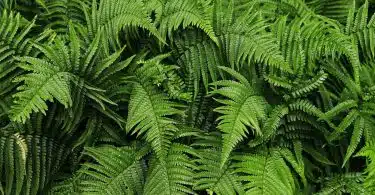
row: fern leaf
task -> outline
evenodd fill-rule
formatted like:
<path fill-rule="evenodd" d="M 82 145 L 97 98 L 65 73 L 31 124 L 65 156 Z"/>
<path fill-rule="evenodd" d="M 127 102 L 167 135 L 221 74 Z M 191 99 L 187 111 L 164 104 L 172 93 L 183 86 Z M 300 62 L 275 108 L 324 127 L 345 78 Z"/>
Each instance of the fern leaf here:
<path fill-rule="evenodd" d="M 182 111 L 178 109 L 179 105 L 169 100 L 167 96 L 156 89 L 150 81 L 151 79 L 150 71 L 147 67 L 139 68 L 136 74 L 138 78 L 138 82 L 134 85 L 131 97 L 130 97 L 128 117 L 126 127 L 127 131 L 133 134 L 136 133 L 139 135 L 145 134 L 146 141 L 149 142 L 159 158 L 162 162 L 166 158 L 168 149 L 171 143 L 171 138 L 178 129 L 175 125 L 176 122 L 169 116 L 178 115 L 183 115 Z M 149 113 L 146 116 L 145 113 Z"/>
<path fill-rule="evenodd" d="M 163 9 L 160 19 L 159 31 L 164 39 L 168 34 L 168 37 L 172 38 L 172 32 L 177 29 L 181 26 L 184 30 L 189 25 L 195 26 L 201 29 L 210 37 L 213 42 L 217 43 L 217 39 L 214 32 L 210 19 L 210 15 L 208 7 L 209 5 L 203 1 L 195 0 L 187 1 L 173 0 L 169 0 L 164 4 Z"/>
<path fill-rule="evenodd" d="M 281 121 L 283 117 L 289 113 L 289 108 L 283 105 L 279 106 L 277 106 L 273 109 L 269 115 L 269 116 L 265 121 L 262 131 L 263 136 L 256 137 L 255 139 L 249 142 L 249 146 L 253 147 L 259 144 L 266 142 L 270 139 L 271 139 L 273 135 L 275 135 L 278 128 L 281 124 Z"/>
<path fill-rule="evenodd" d="M 121 147 L 117 148 L 113 146 L 102 146 L 104 147 L 92 148 L 86 148 L 85 153 L 87 155 L 94 159 L 97 163 L 87 163 L 83 164 L 83 168 L 78 172 L 88 176 L 87 178 L 81 179 L 80 183 L 83 193 L 96 194 L 131 194 L 142 193 L 144 182 L 143 164 L 140 160 L 136 150 L 130 147 Z"/>
<path fill-rule="evenodd" d="M 244 186 L 247 189 L 246 194 L 294 194 L 296 189 L 296 185 L 294 182 L 293 176 L 289 168 L 283 159 L 278 152 L 274 151 L 269 154 L 257 154 L 237 156 L 233 158 L 239 162 L 234 163 L 235 172 L 244 176 L 239 176 L 240 179 L 247 182 Z"/>
<path fill-rule="evenodd" d="M 364 186 L 368 191 L 370 193 L 374 193 L 375 191 L 375 160 L 374 162 L 375 156 L 375 152 L 374 143 L 371 141 L 365 144 L 367 145 L 361 149 L 355 156 L 361 156 L 365 157 L 369 160 L 367 164 L 366 171 L 367 174 L 364 182 Z"/>
<path fill-rule="evenodd" d="M 193 162 L 189 157 L 189 155 L 195 155 L 192 149 L 187 146 L 180 144 L 172 144 L 168 151 L 167 157 L 165 162 L 157 162 L 151 167 L 149 176 L 147 178 L 144 188 L 143 194 L 149 195 L 180 194 L 196 194 L 191 188 L 193 183 L 193 179 L 195 166 Z"/>
<path fill-rule="evenodd" d="M 129 27 L 139 27 L 149 31 L 153 35 L 157 38 L 162 42 L 164 41 L 160 34 L 152 23 L 146 11 L 144 3 L 141 1 L 133 1 L 129 0 L 125 1 L 119 0 L 105 0 L 101 1 L 97 8 L 96 0 L 93 0 L 91 8 L 91 15 L 87 14 L 86 19 L 89 23 L 88 29 L 89 35 L 93 38 L 99 28 L 103 28 L 106 37 L 112 47 L 116 48 L 120 45 L 118 37 L 120 30 Z"/>
<path fill-rule="evenodd" d="M 62 104 L 67 108 L 72 105 L 70 94 L 69 80 L 70 74 L 54 66 L 47 61 L 29 57 L 25 57 L 20 60 L 27 63 L 20 66 L 26 70 L 34 70 L 34 72 L 26 75 L 21 76 L 16 79 L 17 82 L 24 82 L 24 85 L 18 87 L 19 92 L 14 95 L 16 105 L 13 106 L 11 111 L 12 115 L 12 118 L 14 121 L 25 122 L 33 111 L 45 113 L 47 109 L 47 105 L 44 101 L 51 101 L 55 98 Z"/>
<path fill-rule="evenodd" d="M 330 177 L 328 177 L 324 178 L 324 186 L 322 190 L 318 193 L 315 194 L 319 195 L 325 195 L 341 193 L 358 194 L 366 194 L 366 189 L 362 186 L 363 177 L 361 173 L 357 173 L 353 172 L 354 173 L 337 174 Z"/>
<path fill-rule="evenodd" d="M 65 147 L 64 143 L 56 139 L 43 136 L 28 134 L 27 132 L 22 134 L 16 132 L 12 129 L 4 128 L 1 132 L 7 132 L 11 135 L 0 135 L 0 168 L 5 171 L 5 173 L 1 171 L 1 179 L 6 181 L 5 182 L 4 190 L 5 194 L 36 194 L 44 190 L 57 172 L 64 161 L 68 152 Z"/>
<path fill-rule="evenodd" d="M 348 101 L 341 102 L 333 108 L 331 109 L 327 112 L 323 114 L 322 118 L 328 120 L 329 120 L 333 117 L 337 115 L 341 112 L 345 111 L 349 109 L 357 106 L 357 102 L 353 100 L 346 100 Z"/>
<path fill-rule="evenodd" d="M 364 119 L 361 117 L 357 119 L 356 120 L 354 124 L 354 128 L 350 143 L 345 156 L 344 161 L 342 166 L 344 166 L 349 159 L 355 151 L 362 137 L 364 128 L 365 128 L 365 119 Z"/>
<path fill-rule="evenodd" d="M 205 149 L 200 151 L 199 157 L 196 161 L 198 170 L 194 177 L 195 181 L 193 189 L 198 190 L 208 190 L 212 191 L 217 194 L 242 194 L 244 193 L 240 182 L 239 177 L 228 163 L 225 163 L 224 167 L 220 169 L 220 150 L 212 148 L 213 149 Z"/>
<path fill-rule="evenodd" d="M 188 31 L 174 38 L 174 44 L 176 45 L 176 49 L 174 49 L 174 55 L 176 56 L 178 65 L 183 68 L 185 74 L 188 75 L 188 87 L 192 86 L 194 93 L 194 97 L 196 97 L 200 89 L 200 84 L 202 81 L 204 86 L 207 92 L 208 90 L 208 85 L 211 81 L 213 82 L 217 81 L 218 77 L 218 66 L 223 65 L 223 59 L 219 49 L 214 42 L 202 33 L 194 31 Z"/>
<path fill-rule="evenodd" d="M 357 110 L 352 110 L 342 121 L 339 125 L 331 135 L 329 135 L 328 140 L 332 141 L 338 137 L 340 133 L 344 132 L 353 122 L 354 121 L 357 119 L 358 115 L 359 115 Z"/>
<path fill-rule="evenodd" d="M 218 127 L 223 133 L 223 148 L 221 161 L 222 165 L 226 162 L 231 152 L 240 141 L 242 141 L 248 132 L 247 126 L 255 130 L 255 135 L 262 135 L 260 127 L 260 123 L 265 117 L 265 109 L 266 103 L 264 99 L 256 93 L 251 85 L 246 78 L 233 70 L 222 66 L 221 69 L 229 73 L 241 82 L 230 81 L 226 80 L 218 81 L 213 84 L 222 87 L 212 92 L 212 94 L 219 94 L 229 99 L 216 100 L 220 103 L 224 104 L 224 105 L 213 110 L 223 115 L 218 118 L 219 122 Z"/>
<path fill-rule="evenodd" d="M 312 79 L 296 89 L 293 89 L 293 92 L 291 93 L 294 98 L 303 96 L 304 95 L 310 92 L 315 89 L 316 89 L 323 84 L 323 83 L 326 79 L 328 75 L 326 73 L 322 72 Z"/>

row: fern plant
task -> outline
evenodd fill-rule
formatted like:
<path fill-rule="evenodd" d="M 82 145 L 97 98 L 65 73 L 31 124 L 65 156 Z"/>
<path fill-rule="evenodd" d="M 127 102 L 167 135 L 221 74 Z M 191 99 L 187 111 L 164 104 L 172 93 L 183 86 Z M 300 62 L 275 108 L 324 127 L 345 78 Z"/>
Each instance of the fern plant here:
<path fill-rule="evenodd" d="M 375 194 L 374 164 L 375 86 L 375 30 L 375 2 L 371 0 L 188 0 L 31 0 L 0 0 L 0 195 L 72 194 L 148 194 L 152 195 L 191 194 L 227 195 L 246 194 L 289 195 L 304 194 Z"/>

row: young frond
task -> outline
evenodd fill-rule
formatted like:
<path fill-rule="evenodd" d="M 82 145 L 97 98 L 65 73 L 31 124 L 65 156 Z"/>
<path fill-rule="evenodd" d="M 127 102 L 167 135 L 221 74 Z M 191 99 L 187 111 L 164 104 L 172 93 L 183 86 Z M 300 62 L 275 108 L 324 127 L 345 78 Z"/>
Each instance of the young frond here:
<path fill-rule="evenodd" d="M 239 81 L 223 80 L 212 83 L 220 88 L 213 91 L 212 94 L 218 94 L 228 99 L 217 99 L 218 103 L 225 104 L 213 110 L 223 115 L 218 117 L 219 123 L 217 127 L 223 132 L 223 143 L 221 164 L 224 165 L 228 158 L 231 152 L 236 146 L 240 142 L 249 134 L 248 128 L 252 129 L 254 134 L 258 136 L 262 136 L 261 126 L 260 128 L 261 121 L 265 119 L 266 115 L 266 102 L 264 98 L 257 93 L 247 79 L 237 72 L 229 68 L 223 67 L 219 67 L 223 70 L 227 72 L 232 76 Z"/>
<path fill-rule="evenodd" d="M 163 88 L 165 92 L 169 95 L 170 98 L 187 101 L 191 101 L 191 94 L 187 92 L 186 93 L 185 84 L 181 77 L 177 73 L 178 67 L 174 65 L 168 65 L 161 62 L 166 58 L 169 57 L 170 54 L 160 55 L 145 61 L 143 59 L 137 63 L 143 66 L 144 71 L 151 75 L 151 77 L 153 84 Z"/>

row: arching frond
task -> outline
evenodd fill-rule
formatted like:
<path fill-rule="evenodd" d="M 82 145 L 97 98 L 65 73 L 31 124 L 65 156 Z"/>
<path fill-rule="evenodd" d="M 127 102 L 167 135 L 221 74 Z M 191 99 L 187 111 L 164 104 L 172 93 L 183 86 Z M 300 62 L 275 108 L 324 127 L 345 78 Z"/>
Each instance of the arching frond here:
<path fill-rule="evenodd" d="M 256 10 L 251 6 L 244 11 L 240 17 L 235 20 L 230 20 L 234 14 L 234 9 L 232 5 L 233 1 L 229 1 L 227 8 L 222 8 L 228 11 L 226 18 L 222 18 L 218 14 L 215 19 L 215 24 L 221 31 L 216 32 L 218 37 L 222 52 L 226 55 L 228 61 L 232 68 L 238 68 L 244 64 L 259 63 L 280 69 L 287 72 L 291 72 L 291 68 L 288 63 L 286 63 L 284 58 L 281 54 L 276 39 L 272 33 L 267 32 L 268 25 L 265 21 L 261 19 L 261 12 Z M 216 9 L 226 5 L 221 3 L 223 1 L 215 1 L 217 4 Z"/>
<path fill-rule="evenodd" d="M 81 13 L 83 13 L 83 6 L 88 6 L 91 4 L 91 0 L 82 0 L 84 1 L 78 0 L 53 0 L 47 1 L 41 5 L 47 10 L 41 14 L 41 19 L 48 24 L 44 27 L 47 29 L 51 28 L 57 32 L 62 33 L 67 33 L 68 31 L 67 27 L 71 21 L 77 24 L 85 24 L 85 15 Z"/>
<path fill-rule="evenodd" d="M 230 154 L 237 144 L 245 138 L 249 132 L 247 128 L 250 127 L 255 135 L 261 136 L 262 132 L 260 126 L 260 122 L 265 119 L 266 102 L 264 98 L 257 93 L 247 79 L 237 72 L 229 68 L 221 67 L 221 69 L 227 72 L 240 82 L 226 80 L 218 81 L 213 84 L 220 87 L 211 94 L 220 94 L 228 99 L 217 99 L 218 102 L 225 105 L 214 109 L 217 112 L 223 115 L 218 118 L 219 122 L 218 127 L 223 133 L 223 143 L 221 164 L 224 165 Z"/>
<path fill-rule="evenodd" d="M 200 89 L 202 81 L 206 91 L 208 91 L 208 83 L 217 81 L 218 77 L 218 66 L 223 65 L 224 58 L 222 56 L 219 49 L 215 43 L 200 31 L 187 31 L 175 37 L 174 40 L 175 49 L 173 51 L 174 56 L 177 58 L 177 63 L 182 69 L 185 75 L 187 75 L 187 83 L 189 88 L 191 88 L 190 91 L 194 91 L 194 97 L 196 97 Z"/>
<path fill-rule="evenodd" d="M 152 162 L 152 164 L 150 168 L 150 172 L 146 180 L 143 194 L 150 195 L 178 194 L 196 194 L 191 188 L 193 183 L 193 179 L 195 166 L 194 162 L 188 156 L 195 155 L 193 151 L 190 147 L 180 144 L 172 144 L 168 150 L 168 154 L 164 161 L 157 160 Z"/>
<path fill-rule="evenodd" d="M 34 34 L 34 36 L 31 36 L 33 30 L 35 25 L 35 18 L 30 23 L 18 13 L 6 10 L 2 10 L 0 14 L 0 82 L 1 96 L 3 97 L 13 92 L 13 90 L 17 87 L 17 83 L 12 82 L 13 78 L 21 74 L 22 71 L 17 67 L 15 58 L 19 57 L 28 56 L 28 55 L 35 56 L 38 52 L 32 46 L 32 42 L 38 43 L 54 37 L 54 32 L 47 30 L 39 34 Z"/>
<path fill-rule="evenodd" d="M 145 139 L 150 143 L 160 160 L 164 162 L 169 148 L 171 144 L 171 139 L 178 130 L 176 126 L 176 121 L 170 117 L 176 115 L 183 115 L 182 111 L 178 109 L 179 105 L 176 103 L 169 100 L 167 95 L 164 94 L 157 89 L 152 82 L 152 77 L 157 76 L 159 73 L 152 70 L 150 66 L 143 66 L 137 70 L 136 74 L 137 80 L 133 87 L 133 89 L 129 104 L 129 109 L 126 127 L 127 132 L 136 133 L 139 135 L 145 135 Z"/>
<path fill-rule="evenodd" d="M 235 171 L 242 175 L 238 177 L 242 180 L 246 182 L 244 186 L 246 190 L 246 194 L 295 194 L 297 189 L 294 180 L 293 175 L 291 171 L 284 160 L 281 156 L 279 152 L 275 151 L 271 151 L 270 153 L 260 154 L 256 154 L 237 156 L 233 158 L 239 162 L 234 163 Z"/>
<path fill-rule="evenodd" d="M 217 42 L 217 39 L 213 30 L 211 19 L 211 13 L 209 13 L 213 10 L 209 8 L 213 5 L 208 1 L 193 0 L 189 1 L 173 0 L 167 0 L 163 6 L 161 14 L 159 16 L 159 31 L 164 39 L 168 35 L 169 38 L 173 38 L 172 32 L 176 30 L 180 27 L 185 28 L 190 25 L 195 26 L 201 29 L 210 37 L 213 42 Z"/>
<path fill-rule="evenodd" d="M 244 192 L 238 174 L 234 173 L 234 169 L 230 166 L 228 162 L 221 168 L 220 161 L 220 156 L 221 150 L 215 149 L 204 149 L 200 151 L 200 157 L 196 160 L 197 164 L 198 172 L 195 176 L 195 183 L 193 189 L 198 190 L 204 190 L 213 192 L 220 195 L 231 194 L 243 194 Z"/>
<path fill-rule="evenodd" d="M 374 162 L 375 156 L 375 150 L 374 145 L 372 141 L 371 141 L 367 143 L 365 147 L 361 149 L 362 150 L 355 155 L 358 156 L 362 156 L 367 158 L 368 160 L 366 171 L 367 174 L 364 183 L 364 185 L 366 189 L 369 193 L 374 193 L 375 191 L 375 160 Z"/>
<path fill-rule="evenodd" d="M 164 39 L 160 35 L 155 26 L 152 24 L 148 14 L 147 14 L 144 3 L 141 1 L 134 1 L 130 0 L 126 1 L 120 0 L 101 0 L 98 6 L 97 1 L 93 0 L 91 7 L 91 13 L 88 13 L 88 9 L 85 9 L 86 20 L 88 25 L 89 36 L 93 39 L 99 28 L 103 28 L 104 36 L 108 41 L 112 47 L 117 48 L 120 46 L 119 39 L 119 32 L 123 29 L 129 27 L 139 27 L 143 29 L 148 30 L 150 33 L 164 43 Z"/>
<path fill-rule="evenodd" d="M 28 118 L 30 114 L 34 111 L 45 113 L 47 106 L 46 101 L 51 101 L 55 98 L 62 104 L 66 107 L 68 107 L 72 104 L 70 96 L 69 79 L 70 74 L 62 69 L 54 66 L 50 63 L 48 61 L 40 60 L 36 58 L 25 57 L 21 59 L 21 60 L 27 63 L 23 64 L 19 66 L 25 70 L 33 70 L 34 72 L 17 78 L 16 82 L 24 82 L 24 86 L 18 87 L 18 90 L 23 90 L 17 94 L 13 97 L 16 97 L 15 104 L 17 105 L 12 107 L 12 114 L 13 120 L 20 122 L 25 122 Z"/>
<path fill-rule="evenodd" d="M 83 164 L 83 166 L 79 172 L 87 176 L 79 181 L 82 193 L 89 194 L 140 194 L 143 189 L 145 173 L 143 172 L 144 162 L 140 159 L 142 156 L 135 148 L 129 147 L 123 147 L 104 146 L 96 148 L 86 148 L 84 153 L 94 159 L 98 163 L 89 163 Z"/>
<path fill-rule="evenodd" d="M 53 130 L 48 128 L 47 126 L 34 126 L 30 123 L 26 126 L 18 124 L 13 124 L 1 129 L 0 140 L 0 165 L 1 175 L 0 180 L 5 183 L 3 194 L 36 194 L 44 191 L 48 186 L 48 184 L 58 172 L 61 166 L 64 162 L 69 152 L 66 142 L 55 137 L 49 136 L 52 135 Z M 50 135 L 46 134 L 49 130 L 50 131 Z"/>
<path fill-rule="evenodd" d="M 98 53 L 98 48 L 100 41 L 100 33 L 98 33 L 93 41 L 88 47 L 86 53 L 82 53 L 81 46 L 77 40 L 77 36 L 73 27 L 70 25 L 70 43 L 68 47 L 65 42 L 58 38 L 52 46 L 48 45 L 35 45 L 47 58 L 42 59 L 33 57 L 24 57 L 20 58 L 20 67 L 31 73 L 17 77 L 15 80 L 24 84 L 18 88 L 19 92 L 14 95 L 16 97 L 15 104 L 11 111 L 13 120 L 24 122 L 28 119 L 31 112 L 45 112 L 47 109 L 46 101 L 52 101 L 56 99 L 67 108 L 72 106 L 71 88 L 84 88 L 84 95 L 100 106 L 99 110 L 105 110 L 105 106 L 104 102 L 108 104 L 116 104 L 103 95 L 105 90 L 100 89 L 103 82 L 111 79 L 111 75 L 125 68 L 129 61 L 125 61 L 115 68 L 113 67 L 122 51 L 122 50 L 101 59 L 93 56 Z M 102 111 L 103 113 L 116 120 L 121 120 L 107 108 L 107 112 Z M 71 83 L 76 84 L 71 87 Z"/>

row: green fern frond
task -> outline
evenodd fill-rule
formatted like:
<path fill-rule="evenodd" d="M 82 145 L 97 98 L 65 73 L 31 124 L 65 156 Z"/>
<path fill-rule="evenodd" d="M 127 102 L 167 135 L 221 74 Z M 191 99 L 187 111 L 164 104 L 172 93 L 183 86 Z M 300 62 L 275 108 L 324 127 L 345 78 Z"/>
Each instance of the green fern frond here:
<path fill-rule="evenodd" d="M 24 72 L 17 67 L 15 58 L 19 57 L 28 56 L 34 56 L 38 54 L 38 51 L 32 47 L 33 43 L 43 42 L 47 39 L 53 39 L 54 35 L 52 31 L 48 30 L 44 31 L 39 34 L 31 33 L 34 29 L 35 23 L 35 18 L 30 22 L 25 19 L 18 12 L 17 14 L 11 11 L 3 10 L 0 14 L 0 77 L 1 85 L 0 83 L 1 94 L 3 97 L 9 94 L 17 87 L 17 83 L 12 82 L 13 78 Z"/>
<path fill-rule="evenodd" d="M 163 6 L 160 18 L 159 30 L 163 38 L 166 38 L 167 36 L 172 39 L 172 32 L 176 30 L 180 27 L 184 29 L 190 26 L 195 26 L 203 30 L 210 38 L 213 42 L 217 43 L 217 39 L 212 26 L 211 19 L 211 15 L 210 11 L 213 11 L 208 7 L 211 7 L 209 0 L 208 2 L 197 0 L 186 1 L 176 0 L 167 0 Z"/>
<path fill-rule="evenodd" d="M 53 184 L 51 188 L 48 192 L 49 194 L 63 195 L 78 194 L 82 194 L 82 189 L 83 189 L 81 180 L 83 179 L 85 175 L 83 173 L 79 173 L 75 175 L 74 175 L 70 178 L 64 180 L 58 183 Z"/>
<path fill-rule="evenodd" d="M 210 39 L 206 35 L 199 31 L 187 31 L 175 37 L 173 42 L 175 46 L 173 53 L 177 59 L 177 63 L 183 70 L 185 75 L 187 75 L 188 79 L 186 82 L 189 88 L 193 88 L 189 91 L 194 91 L 194 98 L 200 90 L 201 81 L 202 82 L 207 92 L 209 83 L 217 81 L 218 77 L 218 66 L 223 65 L 224 58 L 222 56 L 219 49 L 215 43 Z"/>
<path fill-rule="evenodd" d="M 220 162 L 221 158 L 220 156 L 221 150 L 219 149 L 211 148 L 209 149 L 204 149 L 199 152 L 199 158 L 195 160 L 197 164 L 197 172 L 195 175 L 195 181 L 193 189 L 198 190 L 208 190 L 212 191 L 216 194 L 224 195 L 225 194 L 244 194 L 243 188 L 238 175 L 234 171 L 228 162 L 221 168 Z"/>
<path fill-rule="evenodd" d="M 103 28 L 105 33 L 104 37 L 106 37 L 110 45 L 115 48 L 118 48 L 120 44 L 119 39 L 119 32 L 123 29 L 130 27 L 139 27 L 149 31 L 150 33 L 162 42 L 165 42 L 156 28 L 152 23 L 146 11 L 144 3 L 141 1 L 137 1 L 107 0 L 102 0 L 97 6 L 97 1 L 93 0 L 91 7 L 91 13 L 88 13 L 86 8 L 85 15 L 88 26 L 89 37 L 93 38 L 98 31 L 99 28 Z"/>
<path fill-rule="evenodd" d="M 320 109 L 307 100 L 302 99 L 298 99 L 300 100 L 297 100 L 293 103 L 290 104 L 289 107 L 291 111 L 298 110 L 304 111 L 304 112 L 313 116 L 315 116 L 319 117 L 323 114 Z"/>
<path fill-rule="evenodd" d="M 54 97 L 56 99 L 67 108 L 71 106 L 72 104 L 70 93 L 69 81 L 70 73 L 63 70 L 47 61 L 36 58 L 26 57 L 19 59 L 25 63 L 19 66 L 25 70 L 33 70 L 33 72 L 19 77 L 14 81 L 25 83 L 17 89 L 21 91 L 14 95 L 16 105 L 13 106 L 11 112 L 13 120 L 24 123 L 33 111 L 45 113 L 47 106 L 46 101 L 53 101 Z"/>
<path fill-rule="evenodd" d="M 239 82 L 227 80 L 218 81 L 212 84 L 219 86 L 219 89 L 213 91 L 212 94 L 219 94 L 229 99 L 217 99 L 218 102 L 225 105 L 215 109 L 214 111 L 223 115 L 218 118 L 219 122 L 218 127 L 223 133 L 223 147 L 221 163 L 223 165 L 227 160 L 231 152 L 239 142 L 240 142 L 247 136 L 248 132 L 247 126 L 253 129 L 256 136 L 261 136 L 262 132 L 260 126 L 261 121 L 265 119 L 266 115 L 265 111 L 266 103 L 265 99 L 257 93 L 247 79 L 237 72 L 229 68 L 223 67 L 219 67 L 238 80 Z"/>
<path fill-rule="evenodd" d="M 246 190 L 246 194 L 289 194 L 295 194 L 297 189 L 294 181 L 293 175 L 291 171 L 282 157 L 279 152 L 275 151 L 271 151 L 270 153 L 245 155 L 237 156 L 233 158 L 239 162 L 234 163 L 235 172 L 242 175 L 238 177 L 239 179 L 246 182 L 244 186 Z"/>
<path fill-rule="evenodd" d="M 169 53 L 164 55 L 160 55 L 152 58 L 145 61 L 138 61 L 138 64 L 142 65 L 146 73 L 152 75 L 151 78 L 153 80 L 153 84 L 162 87 L 164 90 L 171 98 L 180 100 L 189 101 L 191 100 L 191 94 L 186 91 L 184 82 L 177 73 L 178 67 L 173 65 L 168 65 L 160 62 L 169 56 Z"/>
<path fill-rule="evenodd" d="M 264 125 L 262 128 L 262 136 L 259 136 L 249 142 L 249 146 L 253 147 L 259 144 L 266 142 L 272 138 L 275 135 L 278 128 L 281 124 L 282 118 L 289 113 L 289 108 L 283 105 L 279 105 L 281 106 L 277 106 L 270 111 L 270 113 L 267 119 L 265 120 Z"/>
<path fill-rule="evenodd" d="M 41 14 L 41 19 L 48 24 L 44 27 L 47 29 L 51 28 L 52 29 L 59 33 L 66 33 L 68 29 L 65 27 L 69 25 L 70 20 L 77 24 L 83 24 L 85 21 L 85 15 L 83 14 L 83 10 L 82 6 L 87 6 L 91 4 L 91 1 L 87 0 L 69 0 L 57 1 L 54 0 L 50 1 L 46 1 L 42 6 L 47 10 Z"/>
<path fill-rule="evenodd" d="M 353 5 L 354 0 L 353 1 L 349 0 L 338 0 L 326 1 L 318 0 L 313 2 L 315 3 L 313 4 L 309 4 L 309 6 L 313 7 L 316 13 L 338 21 L 342 23 L 345 23 L 348 14 Z"/>
<path fill-rule="evenodd" d="M 307 184 L 307 180 L 305 176 L 305 165 L 303 159 L 302 153 L 303 149 L 302 145 L 300 141 L 296 141 L 298 142 L 294 142 L 293 145 L 294 153 L 288 149 L 284 148 L 280 149 L 279 151 L 285 160 L 289 163 L 290 163 L 293 168 L 297 173 L 301 179 L 304 186 L 308 185 Z"/>
<path fill-rule="evenodd" d="M 357 106 L 357 102 L 353 100 L 349 100 L 341 102 L 331 109 L 322 115 L 322 118 L 328 120 L 329 120 L 333 117 L 337 115 L 341 112 L 347 111 L 349 109 Z"/>
<path fill-rule="evenodd" d="M 355 155 L 358 156 L 362 156 L 367 158 L 368 159 L 366 171 L 367 174 L 364 182 L 364 186 L 370 194 L 375 192 L 375 150 L 374 145 L 372 141 L 369 142 L 367 142 L 365 147 L 364 147 Z"/>
<path fill-rule="evenodd" d="M 339 194 L 343 194 L 347 193 L 352 194 L 367 194 L 366 190 L 362 184 L 363 180 L 363 177 L 361 173 L 357 173 L 353 172 L 353 173 L 338 174 L 330 177 L 327 177 L 323 178 L 323 189 L 318 193 L 315 194 L 318 195 L 322 195 Z"/>
<path fill-rule="evenodd" d="M 357 119 L 356 120 L 354 123 L 354 127 L 352 137 L 345 156 L 344 161 L 342 166 L 344 166 L 351 156 L 352 156 L 356 149 L 362 137 L 365 126 L 365 119 L 361 117 Z"/>
<path fill-rule="evenodd" d="M 291 93 L 294 98 L 300 97 L 309 93 L 323 84 L 323 83 L 326 79 L 328 75 L 326 73 L 322 72 L 319 74 L 318 74 L 313 78 L 305 83 L 301 84 L 296 89 L 292 89 L 292 93 Z"/>
<path fill-rule="evenodd" d="M 188 156 L 196 156 L 195 152 L 189 147 L 185 145 L 181 144 L 174 143 L 170 147 L 167 152 L 167 156 L 164 161 L 157 160 L 151 163 L 150 171 L 145 184 L 143 194 L 150 195 L 155 195 L 174 194 L 178 195 L 189 194 L 195 194 L 191 187 L 193 184 L 193 180 L 194 172 L 192 171 L 196 169 L 195 163 Z"/>
<path fill-rule="evenodd" d="M 280 77 L 273 75 L 266 75 L 264 79 L 272 85 L 277 87 L 281 87 L 287 89 L 292 89 L 293 85 L 289 80 L 290 79 Z"/>
<path fill-rule="evenodd" d="M 35 134 L 24 133 L 20 134 L 6 128 L 1 130 L 3 133 L 8 131 L 9 135 L 0 135 L 0 165 L 1 175 L 0 180 L 5 182 L 4 193 L 8 195 L 15 194 L 36 194 L 44 190 L 57 172 L 64 161 L 69 152 L 64 143 L 52 138 Z"/>
<path fill-rule="evenodd" d="M 143 66 L 137 70 L 136 75 L 138 79 L 134 85 L 129 104 L 129 109 L 127 122 L 126 126 L 127 132 L 136 133 L 139 135 L 145 134 L 145 139 L 149 142 L 161 161 L 164 161 L 167 155 L 167 151 L 171 144 L 171 138 L 178 129 L 175 125 L 176 121 L 170 117 L 176 115 L 183 115 L 182 111 L 178 109 L 179 104 L 170 101 L 166 95 L 160 92 L 157 88 L 153 86 L 152 80 L 152 76 L 156 76 L 157 72 L 150 71 L 150 67 Z M 149 113 L 146 116 L 145 113 Z"/>
<path fill-rule="evenodd" d="M 103 147 L 91 148 L 86 148 L 84 153 L 94 159 L 98 163 L 85 163 L 80 171 L 78 172 L 88 176 L 80 180 L 80 186 L 82 193 L 89 194 L 139 194 L 143 191 L 144 179 L 144 174 L 143 170 L 144 162 L 139 158 L 142 157 L 135 149 L 130 147 L 101 146 Z"/>
<path fill-rule="evenodd" d="M 335 130 L 330 136 L 329 134 L 328 140 L 331 141 L 335 139 L 351 125 L 359 116 L 359 114 L 357 110 L 353 110 L 348 113 L 348 114 L 341 122 Z M 357 137 L 356 139 L 358 139 Z"/>
<path fill-rule="evenodd" d="M 98 54 L 98 49 L 100 41 L 101 33 L 97 33 L 93 42 L 89 44 L 86 52 L 82 54 L 83 46 L 80 45 L 78 38 L 73 26 L 70 26 L 69 33 L 70 44 L 67 46 L 65 42 L 58 38 L 53 45 L 47 45 L 35 44 L 35 46 L 47 57 L 43 59 L 31 57 L 23 57 L 18 59 L 21 61 L 20 67 L 27 71 L 32 72 L 18 77 L 15 80 L 24 84 L 18 88 L 21 91 L 14 95 L 16 103 L 11 110 L 13 120 L 25 122 L 28 119 L 31 112 L 45 112 L 47 108 L 46 101 L 52 101 L 56 99 L 67 108 L 71 107 L 72 103 L 71 91 L 83 91 L 85 96 L 93 101 L 101 107 L 99 110 L 118 121 L 122 121 L 114 114 L 110 114 L 112 111 L 105 105 L 106 103 L 114 105 L 117 104 L 107 98 L 105 94 L 105 90 L 100 89 L 103 83 L 111 79 L 111 75 L 125 68 L 131 61 L 132 57 L 122 62 L 117 66 L 118 59 L 122 51 L 122 49 L 110 55 L 99 58 L 94 56 Z M 71 87 L 71 83 L 76 84 Z M 76 88 L 83 88 L 83 90 Z"/>

